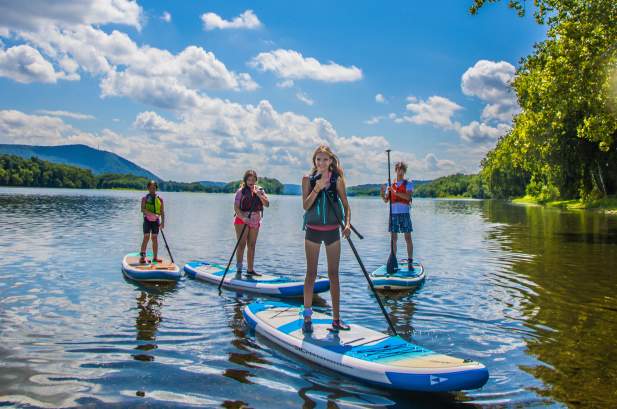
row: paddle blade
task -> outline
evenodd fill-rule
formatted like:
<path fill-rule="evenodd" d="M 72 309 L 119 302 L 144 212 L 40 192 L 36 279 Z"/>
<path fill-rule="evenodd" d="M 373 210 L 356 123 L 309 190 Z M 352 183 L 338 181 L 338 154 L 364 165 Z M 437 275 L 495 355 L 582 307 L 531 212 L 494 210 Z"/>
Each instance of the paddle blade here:
<path fill-rule="evenodd" d="M 387 274 L 393 274 L 399 269 L 398 264 L 396 257 L 393 253 L 390 253 L 390 255 L 387 262 L 386 268 Z"/>

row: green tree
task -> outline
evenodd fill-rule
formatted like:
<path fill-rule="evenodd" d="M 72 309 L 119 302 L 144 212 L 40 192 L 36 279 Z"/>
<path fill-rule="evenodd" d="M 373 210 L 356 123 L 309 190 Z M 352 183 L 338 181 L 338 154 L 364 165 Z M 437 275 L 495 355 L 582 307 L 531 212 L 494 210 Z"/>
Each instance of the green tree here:
<path fill-rule="evenodd" d="M 484 160 L 482 174 L 494 195 L 498 197 L 520 194 L 521 190 L 545 200 L 613 194 L 617 191 L 617 152 L 615 140 L 617 136 L 617 23 L 617 3 L 613 0 L 535 0 L 534 12 L 537 22 L 548 25 L 547 40 L 535 45 L 534 53 L 522 60 L 513 84 L 522 111 L 515 120 L 512 131 L 504 136 Z M 471 11 L 476 14 L 487 3 L 495 3 L 500 0 L 474 0 Z M 511 0 L 508 5 L 522 15 L 526 12 L 524 1 Z M 520 184 L 515 188 L 502 188 L 499 183 Z"/>

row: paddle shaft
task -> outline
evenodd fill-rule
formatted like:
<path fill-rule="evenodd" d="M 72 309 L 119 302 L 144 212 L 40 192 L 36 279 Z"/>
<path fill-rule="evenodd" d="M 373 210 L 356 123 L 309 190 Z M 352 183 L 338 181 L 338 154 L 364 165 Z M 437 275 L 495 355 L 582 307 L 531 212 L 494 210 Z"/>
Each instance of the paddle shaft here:
<path fill-rule="evenodd" d="M 219 281 L 218 290 L 220 291 L 221 288 L 227 273 L 229 269 L 234 256 L 245 232 L 248 226 L 248 223 L 245 223 L 243 227 L 240 235 L 236 243 L 225 270 L 220 282 Z M 257 201 L 253 201 L 249 210 L 248 216 L 249 222 L 255 207 Z M 256 200 L 260 200 L 258 196 Z"/>
<path fill-rule="evenodd" d="M 390 149 L 386 150 L 387 154 L 388 166 L 388 176 L 389 192 L 388 196 L 389 208 L 389 229 L 391 233 L 392 231 L 392 191 L 391 174 Z M 391 236 L 390 245 L 391 243 L 391 256 L 394 255 L 394 243 Z"/>
<path fill-rule="evenodd" d="M 397 336 L 398 334 L 378 294 L 360 257 L 357 250 L 350 237 L 346 237 L 347 240 L 366 279 L 368 283 L 389 326 L 394 335 Z M 344 224 L 337 213 L 333 203 L 330 197 L 326 192 L 326 197 L 341 227 L 345 228 Z"/>
<path fill-rule="evenodd" d="M 175 262 L 173 258 L 172 254 L 168 245 L 165 235 L 163 231 L 163 229 L 160 229 L 161 234 L 163 238 L 166 248 L 171 260 L 171 262 L 175 264 Z"/>

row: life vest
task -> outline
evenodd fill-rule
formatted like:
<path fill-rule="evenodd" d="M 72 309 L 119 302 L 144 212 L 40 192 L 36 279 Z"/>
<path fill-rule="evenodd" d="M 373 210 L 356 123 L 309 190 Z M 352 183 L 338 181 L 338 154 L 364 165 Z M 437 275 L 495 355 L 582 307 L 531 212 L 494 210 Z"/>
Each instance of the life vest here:
<path fill-rule="evenodd" d="M 148 194 L 144 197 L 145 201 L 145 209 L 150 212 L 160 216 L 161 213 L 161 207 L 162 201 L 159 197 L 158 195 L 153 196 L 150 194 Z"/>
<path fill-rule="evenodd" d="M 263 204 L 257 195 L 252 192 L 251 188 L 246 186 L 242 188 L 240 202 L 239 207 L 241 211 L 248 212 L 252 210 L 254 212 L 263 212 Z"/>
<path fill-rule="evenodd" d="M 331 172 L 330 183 L 329 187 L 320 191 L 312 206 L 305 212 L 304 219 L 304 228 L 307 225 L 340 225 L 339 220 L 344 221 L 344 209 L 337 191 L 337 181 L 339 176 L 336 172 Z M 311 190 L 314 188 L 318 179 L 315 173 L 310 176 L 310 184 Z M 336 212 L 336 215 L 333 211 L 333 205 Z"/>
<path fill-rule="evenodd" d="M 408 181 L 404 178 L 401 183 L 396 182 L 392 184 L 392 190 L 393 192 L 402 193 L 407 193 L 407 187 Z M 391 196 L 391 202 L 394 203 L 401 203 L 409 205 L 411 201 L 407 199 L 402 198 L 397 195 L 393 193 Z"/>

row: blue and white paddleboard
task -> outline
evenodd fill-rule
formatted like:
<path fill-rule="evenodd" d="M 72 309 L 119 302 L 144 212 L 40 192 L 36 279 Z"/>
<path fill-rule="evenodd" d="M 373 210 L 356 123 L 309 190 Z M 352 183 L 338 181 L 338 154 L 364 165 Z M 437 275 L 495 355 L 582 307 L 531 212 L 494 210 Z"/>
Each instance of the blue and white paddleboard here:
<path fill-rule="evenodd" d="M 260 334 L 281 347 L 310 361 L 330 369 L 382 387 L 401 390 L 439 392 L 481 388 L 487 381 L 489 376 L 487 368 L 480 363 L 440 354 L 412 344 L 397 336 L 392 336 L 351 323 L 349 331 L 332 332 L 328 330 L 332 322 L 331 317 L 314 312 L 312 317 L 314 333 L 304 335 L 301 328 L 303 320 L 300 307 L 290 305 L 285 303 L 272 301 L 273 302 L 254 302 L 245 307 L 243 314 L 248 325 Z"/>
<path fill-rule="evenodd" d="M 380 290 L 406 290 L 415 288 L 422 284 L 426 277 L 423 264 L 413 261 L 411 270 L 408 269 L 408 260 L 401 260 L 399 263 L 399 268 L 394 274 L 387 274 L 387 268 L 385 264 L 369 274 L 369 275 L 374 287 Z"/>
<path fill-rule="evenodd" d="M 264 275 L 247 277 L 244 275 L 237 277 L 235 267 L 230 267 L 222 286 L 225 288 L 240 291 L 245 291 L 273 296 L 288 297 L 301 297 L 303 294 L 304 284 L 304 280 L 296 280 L 286 277 L 268 275 Z M 217 264 L 204 261 L 190 261 L 183 267 L 189 277 L 198 279 L 217 284 L 219 284 L 224 273 L 225 267 Z M 330 284 L 328 278 L 318 278 L 315 283 L 314 288 L 314 293 L 321 293 L 329 290 Z"/>
<path fill-rule="evenodd" d="M 164 257 L 158 256 L 162 261 L 161 263 L 152 262 L 153 255 L 149 252 L 146 256 L 147 263 L 143 264 L 139 263 L 140 253 L 129 253 L 123 258 L 122 265 L 123 274 L 129 279 L 137 281 L 166 282 L 178 281 L 181 277 L 181 271 L 179 267 L 168 259 Z"/>

